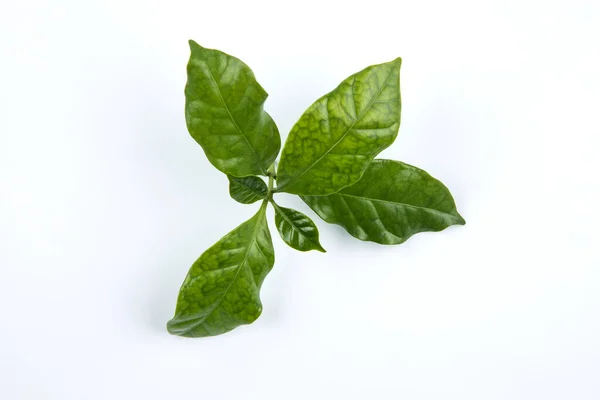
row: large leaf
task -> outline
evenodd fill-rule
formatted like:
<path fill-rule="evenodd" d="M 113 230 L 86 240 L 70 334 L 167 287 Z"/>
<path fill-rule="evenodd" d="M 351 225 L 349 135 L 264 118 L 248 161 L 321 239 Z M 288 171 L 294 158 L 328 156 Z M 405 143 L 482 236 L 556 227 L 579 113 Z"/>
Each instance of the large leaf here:
<path fill-rule="evenodd" d="M 401 103 L 399 83 L 399 71 L 402 59 L 398 58 L 394 61 L 369 67 L 347 78 L 336 89 L 322 97 L 308 108 L 291 130 L 283 149 L 277 175 L 278 191 L 304 195 L 324 195 L 336 192 L 358 181 L 373 158 L 395 140 L 399 129 Z"/>
<path fill-rule="evenodd" d="M 273 163 L 280 149 L 280 137 L 277 127 L 267 112 L 262 107 L 268 95 L 256 80 L 254 74 L 248 66 L 238 59 L 220 51 L 203 48 L 194 41 L 190 41 L 191 54 L 187 69 L 188 78 L 185 90 L 186 102 L 186 120 L 188 129 L 191 135 L 203 148 L 209 161 L 218 169 L 225 173 L 239 177 L 251 175 L 266 175 L 267 168 Z"/>
<path fill-rule="evenodd" d="M 440 231 L 454 224 L 464 225 L 465 221 L 458 213 L 453 199 L 448 189 L 440 182 L 421 169 L 401 162 L 389 160 L 374 160 L 357 183 L 334 194 L 326 196 L 302 196 L 303 200 L 325 221 L 341 225 L 352 235 L 360 239 L 385 244 L 400 244 L 416 233 L 426 231 Z"/>
<path fill-rule="evenodd" d="M 241 325 L 252 323 L 258 318 L 262 311 L 259 291 L 265 277 L 274 265 L 274 251 L 265 216 L 267 203 L 265 201 L 256 215 L 236 228 L 203 253 L 192 266 L 180 290 L 174 318 L 168 322 L 167 327 L 170 333 L 181 336 L 194 337 L 212 336 L 227 332 Z"/>
<path fill-rule="evenodd" d="M 275 221 L 279 234 L 286 244 L 295 249 L 301 251 L 306 251 L 315 250 L 325 252 L 319 241 L 319 233 L 317 228 L 311 219 L 304 214 L 296 210 L 279 206 L 272 200 L 275 211 Z"/>
<path fill-rule="evenodd" d="M 229 183 L 230 181 L 229 188 L 230 196 L 235 200 L 243 204 L 250 204 L 263 199 L 266 199 L 268 194 L 268 188 L 264 181 L 258 177 L 254 176 L 239 178 L 228 175 Z"/>

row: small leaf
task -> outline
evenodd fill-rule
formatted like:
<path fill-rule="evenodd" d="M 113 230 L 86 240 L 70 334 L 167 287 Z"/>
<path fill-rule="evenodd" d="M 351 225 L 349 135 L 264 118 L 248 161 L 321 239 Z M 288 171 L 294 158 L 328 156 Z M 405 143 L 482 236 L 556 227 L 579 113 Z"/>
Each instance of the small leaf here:
<path fill-rule="evenodd" d="M 283 149 L 277 175 L 278 190 L 301 195 L 325 195 L 336 192 L 358 181 L 373 158 L 395 140 L 399 129 L 401 104 L 399 81 L 399 72 L 402 59 L 398 58 L 392 62 L 371 66 L 347 78 L 337 88 L 319 99 L 308 108 L 291 130 Z"/>
<path fill-rule="evenodd" d="M 267 168 L 273 163 L 279 151 L 281 143 L 278 130 L 273 120 L 262 107 L 268 95 L 258 82 L 250 68 L 240 60 L 220 51 L 203 48 L 194 41 L 190 41 L 191 54 L 187 69 L 188 78 L 185 90 L 186 102 L 185 110 L 187 126 L 192 137 L 202 146 L 209 161 L 218 169 L 227 174 L 239 177 L 254 175 L 266 175 Z"/>
<path fill-rule="evenodd" d="M 260 200 L 266 199 L 268 194 L 268 189 L 266 183 L 258 177 L 254 176 L 239 178 L 228 175 L 229 183 L 230 181 L 229 188 L 230 196 L 235 200 L 243 204 L 250 204 Z"/>
<path fill-rule="evenodd" d="M 357 183 L 334 194 L 326 196 L 302 196 L 303 200 L 325 221 L 343 226 L 350 234 L 362 240 L 371 241 L 383 244 L 400 244 L 416 233 L 427 231 L 440 231 L 451 225 L 464 225 L 465 221 L 457 211 L 454 201 L 448 189 L 439 181 L 432 177 L 425 171 L 401 162 L 389 160 L 374 160 L 370 165 L 361 179 Z"/>
<path fill-rule="evenodd" d="M 258 318 L 262 311 L 259 291 L 264 279 L 274 265 L 274 251 L 266 220 L 266 202 L 264 202 L 256 215 L 236 228 L 203 253 L 192 266 L 180 290 L 174 318 L 168 322 L 167 327 L 171 334 L 189 337 L 213 336 L 227 332 L 241 325 L 252 323 Z"/>
<path fill-rule="evenodd" d="M 278 206 L 274 201 L 271 201 L 275 210 L 275 222 L 280 235 L 284 242 L 296 250 L 303 251 L 317 250 L 321 252 L 326 252 L 319 242 L 319 233 L 316 226 L 310 218 L 298 211 L 291 209 Z"/>

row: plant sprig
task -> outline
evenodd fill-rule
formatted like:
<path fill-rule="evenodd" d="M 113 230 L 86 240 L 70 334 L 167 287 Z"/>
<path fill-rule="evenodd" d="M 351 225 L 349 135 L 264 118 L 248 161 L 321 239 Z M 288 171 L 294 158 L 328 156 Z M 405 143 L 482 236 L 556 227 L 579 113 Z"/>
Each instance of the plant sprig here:
<path fill-rule="evenodd" d="M 318 229 L 311 219 L 299 211 L 281 206 L 274 199 L 274 194 L 282 192 L 298 195 L 324 221 L 340 225 L 357 239 L 384 244 L 401 244 L 419 231 L 440 231 L 452 225 L 463 225 L 465 221 L 458 212 L 449 190 L 440 182 L 422 170 L 399 161 L 374 158 L 395 140 L 400 124 L 401 100 L 399 82 L 401 59 L 368 67 L 347 78 L 336 88 L 319 99 L 307 109 L 290 131 L 276 170 L 275 162 L 281 147 L 279 132 L 273 120 L 263 108 L 267 95 L 248 66 L 236 58 L 217 50 L 207 49 L 190 40 L 191 55 L 187 68 L 186 102 L 185 111 L 187 126 L 191 135 L 201 146 L 210 162 L 228 176 L 230 197 L 243 204 L 262 203 L 254 216 L 230 232 L 202 254 L 192 266 L 180 289 L 175 315 L 166 325 L 171 334 L 190 337 L 215 336 L 252 322 L 260 316 L 262 308 L 259 292 L 263 281 L 274 265 L 274 251 L 265 211 L 270 203 L 275 212 L 275 224 L 282 240 L 296 250 L 326 252 L 320 243 Z"/>

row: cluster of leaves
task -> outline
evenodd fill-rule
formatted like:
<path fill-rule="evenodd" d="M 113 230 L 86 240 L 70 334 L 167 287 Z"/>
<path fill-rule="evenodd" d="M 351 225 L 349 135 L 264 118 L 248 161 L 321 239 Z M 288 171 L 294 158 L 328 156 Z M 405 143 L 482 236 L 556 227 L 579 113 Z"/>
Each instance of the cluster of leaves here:
<path fill-rule="evenodd" d="M 276 227 L 283 241 L 293 248 L 302 251 L 316 250 L 323 252 L 317 228 L 311 219 L 299 211 L 278 205 L 272 196 L 279 192 L 296 194 L 325 221 L 340 225 L 358 239 L 385 244 L 401 244 L 417 232 L 439 231 L 451 225 L 464 223 L 447 188 L 423 170 L 401 162 L 374 158 L 394 141 L 399 130 L 401 103 L 399 81 L 401 59 L 369 67 L 347 78 L 336 88 L 319 99 L 308 108 L 291 130 L 282 151 L 277 170 L 274 165 L 282 144 L 275 122 L 263 108 L 267 95 L 248 66 L 238 59 L 217 50 L 207 49 L 190 40 L 191 54 L 187 68 L 188 78 L 185 90 L 187 127 L 191 135 L 202 147 L 210 162 L 228 176 L 231 197 L 242 204 L 262 203 L 258 212 L 206 250 L 192 266 L 180 290 L 175 315 L 166 325 L 170 333 L 182 336 L 197 337 L 218 335 L 256 320 L 261 313 L 260 287 L 274 264 L 274 251 L 266 217 L 268 203 L 274 207 Z M 268 177 L 268 184 L 258 176 Z"/>

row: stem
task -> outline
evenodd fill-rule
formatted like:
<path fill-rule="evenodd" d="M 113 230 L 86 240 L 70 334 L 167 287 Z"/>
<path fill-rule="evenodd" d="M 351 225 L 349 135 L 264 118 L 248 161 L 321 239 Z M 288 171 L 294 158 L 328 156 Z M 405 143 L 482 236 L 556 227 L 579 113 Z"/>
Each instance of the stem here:
<path fill-rule="evenodd" d="M 273 188 L 274 179 L 273 176 L 269 175 L 268 185 L 268 189 L 270 193 L 271 192 Z"/>
<path fill-rule="evenodd" d="M 268 168 L 267 173 L 269 179 L 268 180 L 268 196 L 270 199 L 272 193 L 274 189 L 275 173 L 275 165 L 274 163 Z"/>

